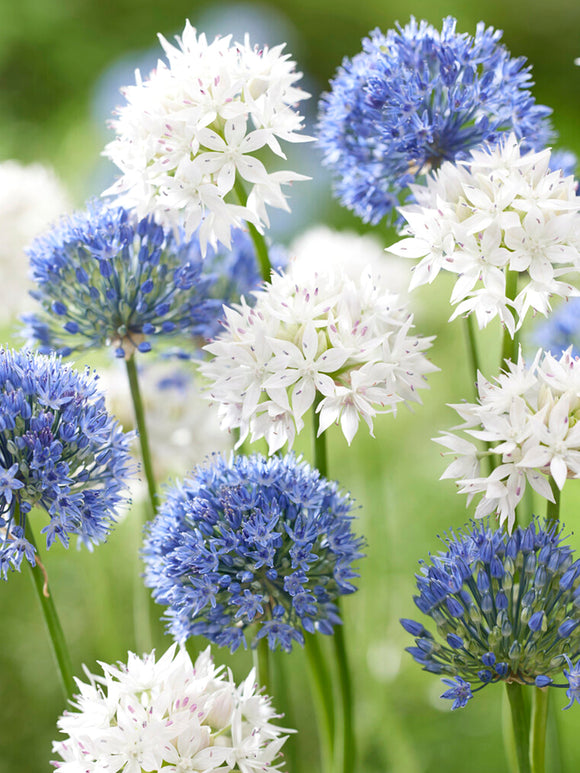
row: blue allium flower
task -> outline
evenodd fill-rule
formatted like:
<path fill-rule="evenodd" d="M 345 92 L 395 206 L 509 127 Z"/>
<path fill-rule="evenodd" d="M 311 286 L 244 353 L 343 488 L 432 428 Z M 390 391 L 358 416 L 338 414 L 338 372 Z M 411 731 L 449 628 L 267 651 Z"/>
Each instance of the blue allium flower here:
<path fill-rule="evenodd" d="M 473 697 L 471 687 L 471 685 L 460 677 L 456 677 L 455 679 L 449 679 L 443 678 L 442 680 L 450 689 L 446 690 L 440 697 L 453 700 L 452 710 L 465 707 L 468 701 Z"/>
<path fill-rule="evenodd" d="M 572 347 L 572 355 L 576 357 L 580 356 L 580 298 L 572 298 L 564 303 L 542 323 L 537 326 L 533 336 L 534 343 L 540 346 L 545 350 L 550 352 L 558 358 L 563 352 Z"/>
<path fill-rule="evenodd" d="M 307 464 L 293 456 L 267 458 L 257 455 L 249 457 L 215 458 L 208 466 L 197 468 L 192 477 L 169 490 L 156 518 L 149 527 L 144 551 L 147 585 L 152 588 L 155 601 L 169 606 L 167 617 L 172 635 L 181 641 L 198 634 L 233 651 L 245 643 L 248 628 L 252 646 L 265 637 L 271 649 L 290 650 L 294 641 L 304 644 L 303 630 L 330 634 L 340 621 L 335 601 L 340 595 L 355 592 L 353 562 L 360 557 L 361 540 L 351 532 L 351 500 Z"/>
<path fill-rule="evenodd" d="M 170 231 L 166 231 L 149 218 L 139 221 L 121 207 L 108 207 L 96 201 L 83 211 L 63 219 L 52 230 L 36 239 L 29 249 L 32 277 L 39 287 L 31 293 L 40 303 L 43 311 L 25 317 L 28 335 L 44 354 L 54 350 L 65 356 L 84 349 L 112 345 L 118 357 L 128 357 L 136 350 L 147 353 L 152 347 L 152 341 L 185 334 L 207 336 L 209 322 L 211 330 L 221 312 L 220 301 L 207 297 L 211 281 L 202 274 L 203 263 L 197 240 L 180 240 Z"/>
<path fill-rule="evenodd" d="M 572 550 L 564 541 L 557 524 L 540 525 L 535 520 L 530 526 L 517 528 L 511 536 L 500 530 L 493 530 L 480 522 L 442 539 L 447 550 L 431 557 L 431 565 L 424 565 L 417 577 L 418 594 L 414 599 L 417 607 L 435 622 L 435 635 L 415 620 L 401 619 L 402 626 L 415 638 L 415 646 L 406 649 L 425 670 L 448 677 L 442 681 L 451 688 L 441 696 L 454 700 L 453 708 L 463 707 L 473 694 L 492 682 L 516 681 L 526 685 L 567 687 L 570 700 L 580 697 L 580 672 L 571 663 L 580 657 L 580 559 L 574 559 Z M 554 683 L 554 676 L 563 672 L 569 685 Z"/>
<path fill-rule="evenodd" d="M 0 349 L 0 573 L 5 579 L 10 568 L 20 569 L 23 557 L 35 564 L 34 549 L 26 536 L 26 522 L 33 507 L 43 509 L 49 517 L 48 524 L 41 529 L 49 549 L 56 538 L 68 548 L 70 535 L 78 535 L 80 541 L 89 547 L 104 540 L 113 523 L 116 512 L 125 499 L 126 479 L 131 466 L 129 450 L 130 436 L 124 435 L 119 425 L 107 412 L 103 397 L 97 388 L 97 378 L 89 373 L 81 374 L 54 356 Z"/>
<path fill-rule="evenodd" d="M 564 675 L 568 682 L 568 687 L 566 691 L 566 695 L 570 700 L 569 704 L 564 708 L 570 708 L 576 700 L 580 705 L 580 661 L 574 666 L 569 657 L 565 655 L 568 668 L 563 671 Z"/>
<path fill-rule="evenodd" d="M 532 84 L 530 72 L 523 58 L 512 58 L 500 41 L 502 33 L 478 23 L 474 37 L 455 32 L 456 20 L 447 17 L 440 32 L 423 21 L 418 24 L 413 17 L 407 26 L 388 31 L 386 35 L 376 29 L 363 43 L 363 51 L 350 60 L 346 58 L 331 85 L 331 92 L 323 96 L 320 105 L 319 138 L 326 162 L 334 172 L 337 198 L 366 222 L 377 223 L 400 202 L 402 194 L 416 177 L 438 167 L 444 160 L 466 159 L 471 149 L 483 142 L 496 143 L 504 133 L 514 132 L 518 139 L 527 139 L 530 149 L 543 149 L 553 136 L 548 117 L 550 109 L 535 104 L 529 90 Z"/>

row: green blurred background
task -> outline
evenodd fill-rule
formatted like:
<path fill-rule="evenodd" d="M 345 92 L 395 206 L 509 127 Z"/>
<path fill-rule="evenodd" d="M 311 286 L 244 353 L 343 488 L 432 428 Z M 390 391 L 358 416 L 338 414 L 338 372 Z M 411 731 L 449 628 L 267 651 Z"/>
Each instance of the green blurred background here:
<path fill-rule="evenodd" d="M 414 14 L 438 26 L 446 14 L 458 17 L 458 30 L 472 33 L 479 19 L 505 31 L 504 42 L 514 55 L 526 56 L 534 67 L 536 101 L 552 106 L 562 145 L 580 154 L 580 71 L 572 62 L 580 53 L 580 4 L 577 0 L 466 2 L 387 2 L 376 0 L 278 0 L 253 4 L 136 0 L 0 0 L 0 160 L 40 161 L 54 166 L 78 205 L 113 181 L 114 169 L 99 156 L 109 136 L 105 124 L 118 98 L 118 86 L 132 82 L 133 68 L 151 69 L 159 52 L 155 36 L 159 30 L 169 38 L 183 29 L 185 18 L 209 34 L 250 31 L 254 42 L 273 44 L 286 40 L 313 97 L 308 119 L 311 132 L 317 99 L 343 57 L 360 51 L 360 39 L 376 26 L 384 30 Z M 447 325 L 449 288 L 442 283 L 417 293 L 414 302 L 419 333 L 438 336 L 430 356 L 443 371 L 433 376 L 422 407 L 377 419 L 375 440 L 362 428 L 349 449 L 339 433 L 329 435 L 331 473 L 360 503 L 360 532 L 367 537 L 367 557 L 361 564 L 360 592 L 346 600 L 347 635 L 356 687 L 356 711 L 361 773 L 489 772 L 507 770 L 502 747 L 502 688 L 491 687 L 479 694 L 465 710 L 451 714 L 437 678 L 421 671 L 402 650 L 412 642 L 397 623 L 400 616 L 413 616 L 413 577 L 418 560 L 437 548 L 437 534 L 466 522 L 464 500 L 455 494 L 453 483 L 437 481 L 445 466 L 432 437 L 455 422 L 455 415 L 445 404 L 473 397 L 460 324 Z M 0 584 L 0 773 L 47 772 L 56 719 L 64 707 L 48 644 L 27 570 Z M 131 595 L 140 570 L 136 556 L 139 540 L 135 518 L 128 516 L 106 544 L 93 552 L 53 549 L 45 560 L 78 674 L 83 663 L 95 671 L 95 660 L 121 660 L 135 644 Z M 327 175 L 320 167 L 315 149 L 299 156 L 297 170 L 312 175 L 314 183 L 297 185 L 291 201 L 294 215 L 277 219 L 279 237 L 287 240 L 312 223 L 322 221 L 362 231 L 363 226 L 332 202 Z M 290 773 L 317 771 L 316 738 L 302 652 L 280 658 L 292 690 L 285 723 L 302 731 L 286 745 Z M 562 758 L 549 748 L 550 772 L 579 770 L 578 707 L 563 715 L 564 695 L 557 694 L 550 735 L 562 737 Z M 499 328 L 491 328 L 483 338 L 488 374 L 495 374 L 499 358 Z M 563 518 L 572 529 L 580 500 L 577 482 L 568 482 L 563 499 Z M 251 664 L 250 655 L 215 652 L 218 659 L 230 661 L 239 680 Z M 376 229 L 386 246 L 394 236 L 383 228 Z M 308 440 L 301 440 L 303 452 L 309 454 Z M 166 646 L 159 630 L 157 648 Z"/>

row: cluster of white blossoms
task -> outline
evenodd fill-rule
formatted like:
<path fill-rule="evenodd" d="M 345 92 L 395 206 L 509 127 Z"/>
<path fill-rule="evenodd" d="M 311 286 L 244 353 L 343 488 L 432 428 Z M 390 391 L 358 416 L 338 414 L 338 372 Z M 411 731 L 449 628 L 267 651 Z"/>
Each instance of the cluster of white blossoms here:
<path fill-rule="evenodd" d="M 106 194 L 119 194 L 123 206 L 136 209 L 140 218 L 151 214 L 164 226 L 184 225 L 188 237 L 198 228 L 203 251 L 208 243 L 230 245 L 230 230 L 247 220 L 260 229 L 269 222 L 265 206 L 289 209 L 280 186 L 306 177 L 290 171 L 269 171 L 257 155 L 263 156 L 265 148 L 280 158 L 286 158 L 278 140 L 297 142 L 311 139 L 299 133 L 303 120 L 295 108 L 297 102 L 310 96 L 294 84 L 301 78 L 288 54 L 283 54 L 284 45 L 259 49 L 251 46 L 248 40 L 232 44 L 230 36 L 217 38 L 210 43 L 187 22 L 183 35 L 176 38 L 178 46 L 171 45 L 163 36 L 159 38 L 167 58 L 144 80 L 137 70 L 136 85 L 123 89 L 126 102 L 112 122 L 117 136 L 103 151 L 121 169 L 122 175 Z"/>
<path fill-rule="evenodd" d="M 279 764 L 280 750 L 290 732 L 270 723 L 276 716 L 267 697 L 256 693 L 254 669 L 240 686 L 236 686 L 230 673 L 225 677 L 222 668 L 215 668 L 208 648 L 192 663 L 185 649 L 173 644 L 157 663 L 154 652 L 141 658 L 129 652 L 128 663 L 115 666 L 101 663 L 104 677 L 87 674 L 91 683 L 76 681 L 80 691 L 72 705 L 76 712 L 66 711 L 58 721 L 58 728 L 68 738 L 53 742 L 53 751 L 63 759 L 52 763 L 61 773 L 141 773 L 161 770 L 165 773 L 209 773 L 235 771 L 241 773 L 276 770 Z"/>
<path fill-rule="evenodd" d="M 497 148 L 473 151 L 469 161 L 443 164 L 439 171 L 429 177 L 425 186 L 411 186 L 417 203 L 399 210 L 407 221 L 404 232 L 410 235 L 389 248 L 395 255 L 422 259 L 415 267 L 410 289 L 433 281 L 442 269 L 458 275 L 450 300 L 457 305 L 450 319 L 474 313 L 481 329 L 497 315 L 513 337 L 529 310 L 546 314 L 550 311 L 550 295 L 565 297 L 578 294 L 577 288 L 558 277 L 580 269 L 580 201 L 573 176 L 564 177 L 560 171 L 549 171 L 550 151 L 522 154 L 516 138 L 512 134 Z"/>
<path fill-rule="evenodd" d="M 36 236 L 51 223 L 70 210 L 71 202 L 63 184 L 51 168 L 39 163 L 25 165 L 15 160 L 7 160 L 0 164 L 0 321 L 7 322 L 25 310 L 29 301 L 28 290 L 33 286 L 28 280 L 29 263 L 24 251 Z"/>
<path fill-rule="evenodd" d="M 468 494 L 468 504 L 476 494 L 483 494 L 475 512 L 476 519 L 496 512 L 501 524 L 506 522 L 510 532 L 515 522 L 515 509 L 525 493 L 527 484 L 549 501 L 554 502 L 551 481 L 561 491 L 567 478 L 580 478 L 580 360 L 572 356 L 570 349 L 557 358 L 541 349 L 528 367 L 520 354 L 517 364 L 507 361 L 507 369 L 492 383 L 479 374 L 478 380 L 478 404 L 464 403 L 452 406 L 465 422 L 456 428 L 487 445 L 484 451 L 460 434 L 446 433 L 435 440 L 448 449 L 456 458 L 448 467 L 442 477 L 457 479 L 460 493 Z M 499 465 L 486 477 L 482 470 L 495 455 Z"/>
<path fill-rule="evenodd" d="M 412 334 L 412 316 L 397 296 L 383 289 L 381 279 L 364 270 L 356 282 L 340 267 L 329 266 L 319 272 L 311 271 L 309 275 L 299 267 L 295 276 L 291 265 L 286 274 L 273 274 L 271 281 L 256 293 L 253 307 L 244 302 L 226 310 L 226 330 L 213 342 L 204 348 L 215 357 L 201 366 L 202 372 L 211 383 L 208 396 L 217 403 L 222 429 L 240 428 L 240 445 L 249 434 L 252 441 L 265 437 L 272 454 L 287 442 L 289 448 L 304 425 L 303 417 L 316 400 L 320 434 L 338 421 L 349 444 L 352 440 L 362 417 L 372 432 L 374 415 L 395 411 L 399 402 L 421 402 L 417 390 L 426 388 L 425 375 L 438 369 L 422 354 L 434 340 Z"/>

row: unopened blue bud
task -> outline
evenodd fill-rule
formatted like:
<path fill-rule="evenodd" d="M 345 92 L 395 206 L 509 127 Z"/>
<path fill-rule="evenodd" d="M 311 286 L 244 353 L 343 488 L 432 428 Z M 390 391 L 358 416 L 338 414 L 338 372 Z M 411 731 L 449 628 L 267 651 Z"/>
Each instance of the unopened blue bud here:
<path fill-rule="evenodd" d="M 464 642 L 461 636 L 451 633 L 447 634 L 447 644 L 454 649 L 459 649 L 464 646 Z"/>
<path fill-rule="evenodd" d="M 402 618 L 400 622 L 404 629 L 413 636 L 417 637 L 425 635 L 426 631 L 423 625 L 415 621 L 410 619 Z"/>
<path fill-rule="evenodd" d="M 544 621 L 544 611 L 538 611 L 531 616 L 528 622 L 528 626 L 532 631 L 537 632 L 542 629 Z"/>
<path fill-rule="evenodd" d="M 572 588 L 575 581 L 578 575 L 578 566 L 574 565 L 563 574 L 560 581 L 560 588 L 563 590 L 569 590 Z"/>
<path fill-rule="evenodd" d="M 504 573 L 504 569 L 503 565 L 501 561 L 497 556 L 493 556 L 490 562 L 490 573 L 492 577 L 498 579 L 503 577 Z"/>
<path fill-rule="evenodd" d="M 99 269 L 102 277 L 106 279 L 110 278 L 113 272 L 113 265 L 111 261 L 105 260 L 100 260 L 99 263 Z"/>
<path fill-rule="evenodd" d="M 465 611 L 461 603 L 456 600 L 453 596 L 448 596 L 446 599 L 446 604 L 450 614 L 455 618 L 462 617 Z"/>
<path fill-rule="evenodd" d="M 571 619 L 567 619 L 559 626 L 558 631 L 558 636 L 561 638 L 566 638 L 577 628 L 580 623 L 580 621 Z"/>
<path fill-rule="evenodd" d="M 484 571 L 479 571 L 477 577 L 477 587 L 481 594 L 489 590 L 490 584 L 488 574 Z"/>
<path fill-rule="evenodd" d="M 496 672 L 500 678 L 505 678 L 509 672 L 509 668 L 507 663 L 503 662 L 497 664 L 495 668 Z"/>
<path fill-rule="evenodd" d="M 52 303 L 52 311 L 56 314 L 61 316 L 66 314 L 67 312 L 67 308 L 65 304 L 59 301 L 56 301 Z"/>

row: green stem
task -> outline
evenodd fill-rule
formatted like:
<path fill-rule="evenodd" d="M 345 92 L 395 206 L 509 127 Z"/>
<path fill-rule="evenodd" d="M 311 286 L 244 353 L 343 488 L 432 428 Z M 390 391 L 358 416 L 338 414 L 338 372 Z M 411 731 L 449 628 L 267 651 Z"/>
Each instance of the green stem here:
<path fill-rule="evenodd" d="M 532 773 L 544 773 L 545 769 L 545 760 L 546 732 L 548 712 L 549 696 L 548 689 L 535 687 L 533 695 L 530 738 L 530 757 Z"/>
<path fill-rule="evenodd" d="M 350 773 L 354 770 L 355 749 L 353 707 L 352 684 L 345 643 L 343 625 L 337 625 L 333 633 L 333 644 L 338 673 L 338 682 L 340 698 L 340 731 L 339 736 L 342 740 L 342 745 L 336 744 L 335 751 L 335 770 Z M 324 433 L 318 434 L 319 424 L 319 414 L 315 411 L 323 396 L 317 394 L 313 407 L 313 450 L 314 464 L 322 476 L 328 477 L 328 463 L 326 438 Z"/>
<path fill-rule="evenodd" d="M 317 392 L 313 407 L 313 444 L 312 448 L 313 456 L 313 464 L 323 477 L 328 477 L 328 459 L 327 452 L 326 437 L 324 433 L 318 434 L 319 426 L 319 413 L 315 410 L 323 398 L 321 394 Z"/>
<path fill-rule="evenodd" d="M 265 695 L 272 696 L 271 688 L 270 667 L 270 654 L 267 639 L 264 637 L 258 641 L 256 648 L 253 651 L 254 666 L 256 670 L 256 680 L 259 686 L 264 688 Z"/>
<path fill-rule="evenodd" d="M 136 423 L 138 431 L 143 467 L 146 479 L 151 509 L 151 514 L 155 516 L 157 505 L 157 499 L 156 486 L 145 418 L 145 413 L 140 388 L 136 364 L 134 355 L 131 355 L 126 361 L 126 365 L 130 388 L 134 409 Z"/>
<path fill-rule="evenodd" d="M 153 623 L 160 615 L 160 609 L 145 586 L 142 575 L 142 564 L 140 554 L 143 544 L 143 522 L 147 517 L 146 513 L 135 518 L 133 523 L 135 544 L 133 551 L 133 562 L 134 566 L 133 577 L 133 625 L 136 650 L 138 654 L 144 654 L 150 652 L 153 647 Z M 147 510 L 147 504 L 143 503 Z"/>
<path fill-rule="evenodd" d="M 523 696 L 521 684 L 514 682 L 506 683 L 506 689 L 510 705 L 514 737 L 518 767 L 514 773 L 531 773 L 528 745 L 530 732 L 530 727 Z"/>
<path fill-rule="evenodd" d="M 252 239 L 262 278 L 267 282 L 270 282 L 272 268 L 267 245 L 263 235 L 257 229 L 252 223 L 246 221 L 251 239 Z M 245 207 L 247 201 L 247 194 L 243 184 L 236 174 L 234 185 L 234 192 L 240 204 Z"/>
<path fill-rule="evenodd" d="M 555 501 L 553 502 L 547 501 L 546 517 L 547 525 L 555 524 L 559 519 L 560 506 L 561 498 L 561 492 L 554 480 L 550 477 L 550 482 L 553 496 Z"/>
<path fill-rule="evenodd" d="M 271 663 L 272 671 L 273 694 L 276 696 L 275 705 L 277 709 L 281 709 L 285 727 L 296 728 L 297 726 L 293 703 L 288 683 L 287 667 L 292 674 L 294 669 L 294 661 L 283 650 L 276 650 L 272 655 Z M 284 745 L 284 756 L 286 763 L 286 771 L 296 771 L 298 766 L 297 757 L 298 753 L 297 746 L 300 742 L 300 734 L 295 742 L 290 741 Z"/>
<path fill-rule="evenodd" d="M 332 684 L 328 667 L 321 650 L 318 638 L 321 634 L 306 634 L 305 648 L 310 674 L 310 685 L 317 716 L 320 740 L 320 750 L 323 773 L 330 773 L 333 769 L 332 764 L 335 735 L 335 725 L 334 704 Z"/>
<path fill-rule="evenodd" d="M 551 773 L 563 773 L 563 767 L 561 749 L 561 736 L 558 717 L 559 712 L 555 712 L 553 702 L 550 702 L 549 706 L 547 728 L 547 746 L 550 751 L 550 767 Z"/>
<path fill-rule="evenodd" d="M 511 710 L 507 690 L 502 691 L 501 718 L 502 716 L 502 731 L 504 746 L 507 762 L 507 770 L 512 771 L 517 770 L 517 756 L 515 744 L 513 724 L 511 720 Z"/>
<path fill-rule="evenodd" d="M 50 638 L 61 679 L 63 689 L 66 698 L 71 698 L 76 689 L 73 674 L 72 664 L 66 641 L 48 584 L 48 578 L 39 558 L 39 554 L 35 539 L 27 517 L 25 528 L 25 536 L 35 550 L 36 564 L 33 568 L 29 563 L 33 582 L 41 607 Z M 15 516 L 19 517 L 18 504 L 15 504 Z"/>
<path fill-rule="evenodd" d="M 135 356 L 131 355 L 126 361 L 126 365 L 134 411 L 141 452 L 142 463 L 147 485 L 149 501 L 149 507 L 144 509 L 138 524 L 137 539 L 140 544 L 142 537 L 143 522 L 147 522 L 148 518 L 146 511 L 148 508 L 150 518 L 155 516 L 157 507 L 157 492 L 144 409 L 136 363 Z M 135 585 L 133 591 L 133 616 L 136 644 L 138 649 L 145 652 L 150 650 L 153 642 L 153 621 L 157 611 L 138 570 L 135 576 Z M 139 559 L 137 561 L 139 570 Z"/>
<path fill-rule="evenodd" d="M 334 630 L 333 637 L 334 650 L 338 668 L 341 704 L 342 730 L 342 736 L 343 742 L 342 749 L 337 748 L 337 752 L 343 756 L 336 764 L 337 771 L 341 770 L 347 773 L 354 771 L 355 757 L 355 742 L 353 722 L 353 698 L 352 683 L 348 663 L 344 637 L 343 626 L 337 625 Z"/>
<path fill-rule="evenodd" d="M 465 319 L 465 325 L 464 327 L 466 334 L 467 345 L 474 383 L 474 390 L 477 398 L 478 393 L 478 377 L 481 370 L 481 365 L 477 346 L 477 342 L 472 315 L 468 315 Z M 488 453 L 487 460 L 489 474 L 491 474 L 497 465 L 495 455 Z M 491 451 L 491 445 L 488 441 L 484 441 L 484 445 L 487 452 Z"/>
<path fill-rule="evenodd" d="M 471 314 L 464 318 L 465 322 L 464 329 L 466 334 L 466 338 L 469 358 L 474 382 L 475 391 L 477 395 L 478 374 L 481 372 L 481 365 L 478 352 L 473 318 Z"/>
<path fill-rule="evenodd" d="M 502 346 L 502 353 L 501 357 L 500 368 L 504 368 L 504 361 L 508 359 L 516 363 L 518 356 L 519 338 L 516 331 L 512 339 L 507 326 L 504 330 Z M 517 294 L 518 279 L 519 275 L 517 271 L 512 271 L 506 270 L 506 297 L 510 300 L 514 300 Z"/>

